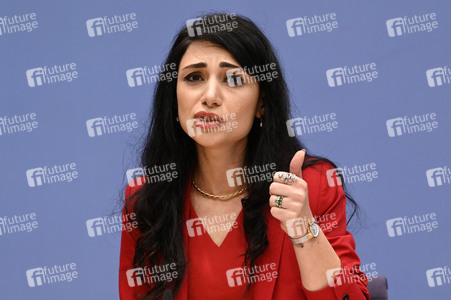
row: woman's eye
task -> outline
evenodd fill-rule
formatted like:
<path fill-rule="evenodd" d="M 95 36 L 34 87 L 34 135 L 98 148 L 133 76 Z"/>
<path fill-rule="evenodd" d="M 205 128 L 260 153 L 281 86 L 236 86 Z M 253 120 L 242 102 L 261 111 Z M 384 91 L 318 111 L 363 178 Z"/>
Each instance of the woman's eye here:
<path fill-rule="evenodd" d="M 225 79 L 226 82 L 228 82 L 228 84 L 232 86 L 241 85 L 244 83 L 244 78 L 239 75 L 234 74 L 227 76 Z"/>
<path fill-rule="evenodd" d="M 192 73 L 190 74 L 185 77 L 184 78 L 185 81 L 192 82 L 198 81 L 202 79 L 201 75 L 197 73 Z"/>

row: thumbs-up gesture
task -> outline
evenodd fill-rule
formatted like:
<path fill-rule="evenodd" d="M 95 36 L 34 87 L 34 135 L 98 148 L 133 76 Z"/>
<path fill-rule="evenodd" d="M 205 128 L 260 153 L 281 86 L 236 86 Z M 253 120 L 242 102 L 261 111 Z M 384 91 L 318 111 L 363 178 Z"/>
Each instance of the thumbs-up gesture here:
<path fill-rule="evenodd" d="M 274 175 L 274 179 L 270 186 L 269 191 L 270 195 L 269 202 L 271 209 L 270 211 L 273 217 L 279 220 L 282 228 L 287 234 L 293 238 L 301 237 L 307 233 L 307 226 L 304 226 L 305 230 L 302 234 L 294 236 L 290 235 L 286 225 L 287 221 L 299 218 L 305 221 L 305 224 L 307 225 L 308 221 L 313 220 L 313 215 L 309 206 L 308 191 L 308 187 L 307 182 L 303 180 L 301 168 L 305 158 L 306 151 L 304 149 L 297 152 L 293 157 L 290 163 L 290 173 L 277 171 Z"/>

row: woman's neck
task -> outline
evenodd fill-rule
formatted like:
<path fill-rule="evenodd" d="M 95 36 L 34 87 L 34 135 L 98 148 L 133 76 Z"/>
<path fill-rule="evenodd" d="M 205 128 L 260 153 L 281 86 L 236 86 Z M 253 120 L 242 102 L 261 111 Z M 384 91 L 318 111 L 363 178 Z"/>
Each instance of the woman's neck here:
<path fill-rule="evenodd" d="M 193 173 L 193 179 L 199 188 L 208 193 L 215 195 L 223 195 L 233 193 L 245 186 L 230 186 L 226 171 L 233 169 L 243 167 L 246 148 L 246 143 L 242 142 L 231 146 L 224 146 L 219 148 L 203 147 L 197 144 L 197 153 L 198 163 Z"/>

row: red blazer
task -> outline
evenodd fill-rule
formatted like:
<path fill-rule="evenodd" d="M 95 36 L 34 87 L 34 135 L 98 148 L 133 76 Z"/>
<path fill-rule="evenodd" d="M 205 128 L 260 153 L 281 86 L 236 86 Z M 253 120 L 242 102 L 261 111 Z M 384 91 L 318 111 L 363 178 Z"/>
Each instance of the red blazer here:
<path fill-rule="evenodd" d="M 329 218 L 320 218 L 318 223 L 322 228 L 325 235 L 339 257 L 344 271 L 339 273 L 335 278 L 333 287 L 328 286 L 318 291 L 308 291 L 303 286 L 292 242 L 288 236 L 280 227 L 280 221 L 268 214 L 267 235 L 269 246 L 265 253 L 257 260 L 259 265 L 270 263 L 278 260 L 278 276 L 277 280 L 256 282 L 253 288 L 256 300 L 295 300 L 307 299 L 314 300 L 337 299 L 371 299 L 366 287 L 368 280 L 364 273 L 354 267 L 360 267 L 360 260 L 355 251 L 355 242 L 353 236 L 346 230 L 346 200 L 342 185 L 329 185 L 326 171 L 333 168 L 329 163 L 320 162 L 312 166 L 308 167 L 302 171 L 302 176 L 308 185 L 309 204 L 313 214 L 317 219 L 323 215 Z M 133 261 L 136 238 L 140 235 L 139 230 L 135 229 L 130 232 L 122 231 L 119 276 L 119 284 L 120 300 L 141 299 L 133 295 L 138 292 L 144 294 L 146 293 L 145 285 L 137 285 L 130 287 L 126 274 L 127 270 L 133 269 Z M 173 299 L 187 300 L 187 280 L 185 275 L 181 288 Z M 129 183 L 126 192 L 127 198 L 141 186 L 132 184 L 132 188 Z M 184 225 L 184 240 L 186 245 L 188 237 L 187 229 Z M 185 220 L 188 219 L 188 211 L 185 209 Z"/>

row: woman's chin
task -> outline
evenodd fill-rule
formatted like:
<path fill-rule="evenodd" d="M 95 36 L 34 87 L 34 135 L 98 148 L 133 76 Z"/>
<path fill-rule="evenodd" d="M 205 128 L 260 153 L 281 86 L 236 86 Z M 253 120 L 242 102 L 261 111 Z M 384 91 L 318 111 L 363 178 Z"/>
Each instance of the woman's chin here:
<path fill-rule="evenodd" d="M 225 134 L 217 133 L 207 133 L 205 134 L 200 135 L 193 137 L 191 137 L 199 146 L 211 148 L 229 146 L 237 142 L 238 141 L 231 140 L 230 137 Z"/>

